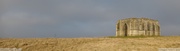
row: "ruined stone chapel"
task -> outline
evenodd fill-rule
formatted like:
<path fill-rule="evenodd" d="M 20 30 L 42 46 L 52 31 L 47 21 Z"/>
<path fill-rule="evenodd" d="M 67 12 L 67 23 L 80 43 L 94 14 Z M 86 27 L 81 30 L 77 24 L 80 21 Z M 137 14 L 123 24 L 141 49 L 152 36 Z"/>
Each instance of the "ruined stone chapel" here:
<path fill-rule="evenodd" d="M 118 21 L 116 25 L 116 36 L 160 36 L 160 26 L 158 20 L 155 20 L 147 18 L 129 18 L 125 19 L 119 20 Z"/>

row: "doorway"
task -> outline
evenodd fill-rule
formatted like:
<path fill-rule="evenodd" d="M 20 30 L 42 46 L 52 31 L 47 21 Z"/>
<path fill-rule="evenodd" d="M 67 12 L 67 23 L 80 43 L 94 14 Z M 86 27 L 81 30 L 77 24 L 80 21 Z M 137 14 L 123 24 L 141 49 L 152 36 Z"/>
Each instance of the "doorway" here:
<path fill-rule="evenodd" d="M 124 27 L 124 36 L 129 36 L 127 35 L 128 31 L 127 33 L 128 29 L 127 24 L 125 24 Z"/>

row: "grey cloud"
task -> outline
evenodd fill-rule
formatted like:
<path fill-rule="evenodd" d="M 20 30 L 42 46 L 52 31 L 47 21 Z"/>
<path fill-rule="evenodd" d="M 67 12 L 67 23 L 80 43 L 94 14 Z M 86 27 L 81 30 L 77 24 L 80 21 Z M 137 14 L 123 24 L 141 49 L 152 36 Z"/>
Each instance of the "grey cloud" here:
<path fill-rule="evenodd" d="M 40 16 L 33 16 L 27 13 L 22 13 L 24 12 L 20 13 L 16 12 L 17 13 L 13 12 L 8 12 L 8 13 L 1 16 L 2 21 L 1 19 L 2 22 L 1 23 L 6 26 L 15 26 L 28 25 L 40 24 L 44 23 L 45 24 L 52 24 L 56 22 L 55 20 L 54 22 L 54 19 L 47 16 L 42 16 L 44 15 Z"/>
<path fill-rule="evenodd" d="M 180 7 L 178 2 L 180 1 L 176 0 L 170 0 L 172 1 L 166 0 L 162 0 L 164 1 L 158 0 L 130 0 L 123 0 L 125 1 L 119 0 L 69 0 L 20 0 L 1 0 L 3 3 L 3 5 L 0 5 L 0 10 L 1 22 L 0 24 L 6 25 L 7 26 L 2 27 L 2 25 L 0 26 L 1 28 L 1 37 L 53 37 L 55 33 L 59 37 L 92 37 L 107 36 L 111 36 L 115 35 L 115 25 L 117 20 L 120 19 L 128 18 L 133 17 L 145 17 L 159 20 L 160 23 L 162 28 L 162 35 L 171 35 L 171 34 L 167 32 L 172 32 L 172 35 L 177 35 L 178 31 L 175 31 L 169 30 L 174 28 L 179 31 L 180 29 L 174 27 L 179 27 L 179 17 L 180 11 L 178 10 Z M 168 29 L 165 28 L 169 27 L 168 28 Z M 22 36 L 17 36 L 20 35 Z"/>

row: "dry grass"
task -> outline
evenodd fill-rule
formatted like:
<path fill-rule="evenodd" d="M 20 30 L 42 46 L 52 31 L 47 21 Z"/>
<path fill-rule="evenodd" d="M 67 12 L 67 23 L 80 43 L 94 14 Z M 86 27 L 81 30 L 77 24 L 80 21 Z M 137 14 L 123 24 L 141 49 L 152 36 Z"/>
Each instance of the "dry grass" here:
<path fill-rule="evenodd" d="M 22 48 L 23 51 L 157 51 L 159 47 L 160 48 L 180 48 L 180 36 L 174 36 L 172 37 L 153 37 L 137 38 L 31 38 L 17 39 L 19 38 L 14 39 L 8 38 L 10 39 L 4 38 L 6 39 L 1 38 L 0 41 L 0 48 Z"/>

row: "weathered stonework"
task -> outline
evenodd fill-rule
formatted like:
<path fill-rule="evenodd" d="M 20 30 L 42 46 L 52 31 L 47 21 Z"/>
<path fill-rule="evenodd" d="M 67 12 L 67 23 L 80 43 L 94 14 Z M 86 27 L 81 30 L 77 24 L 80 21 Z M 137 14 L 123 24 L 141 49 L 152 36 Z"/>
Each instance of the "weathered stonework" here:
<path fill-rule="evenodd" d="M 160 36 L 160 26 L 158 21 L 156 20 L 145 18 L 129 18 L 125 19 L 119 20 L 118 21 L 116 25 L 116 36 Z"/>

